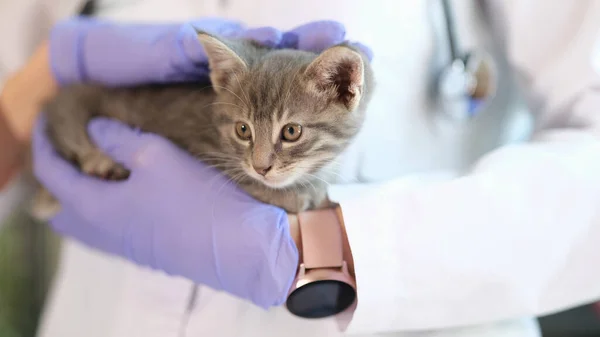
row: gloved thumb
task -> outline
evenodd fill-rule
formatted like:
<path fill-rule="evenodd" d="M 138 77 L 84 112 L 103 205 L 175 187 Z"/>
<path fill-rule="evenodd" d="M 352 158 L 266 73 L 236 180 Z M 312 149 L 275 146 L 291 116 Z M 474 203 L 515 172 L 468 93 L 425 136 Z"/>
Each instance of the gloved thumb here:
<path fill-rule="evenodd" d="M 121 163 L 129 169 L 133 169 L 136 165 L 136 160 L 138 156 L 147 146 L 156 141 L 157 136 L 133 128 L 121 122 L 105 118 L 94 118 L 88 125 L 88 132 L 95 145 L 117 162 Z"/>
<path fill-rule="evenodd" d="M 371 48 L 359 42 L 350 42 L 349 44 L 355 48 L 359 49 L 362 52 L 362 54 L 363 52 L 370 62 L 373 60 L 373 52 Z"/>

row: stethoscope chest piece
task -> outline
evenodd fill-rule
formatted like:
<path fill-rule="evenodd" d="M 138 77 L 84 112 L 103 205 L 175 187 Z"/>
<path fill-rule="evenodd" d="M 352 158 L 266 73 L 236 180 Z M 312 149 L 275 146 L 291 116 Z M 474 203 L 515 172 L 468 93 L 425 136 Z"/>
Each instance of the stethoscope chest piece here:
<path fill-rule="evenodd" d="M 479 115 L 480 112 L 486 108 L 496 92 L 497 80 L 496 68 L 493 60 L 488 53 L 481 51 L 476 52 L 472 52 L 461 58 L 454 59 L 451 64 L 444 68 L 441 73 L 438 83 L 438 90 L 441 108 L 446 115 L 454 120 L 469 120 Z"/>
<path fill-rule="evenodd" d="M 439 102 L 439 108 L 445 116 L 453 120 L 463 121 L 472 119 L 479 115 L 489 104 L 496 93 L 497 81 L 497 70 L 495 62 L 489 53 L 482 50 L 465 53 L 459 52 L 458 41 L 456 36 L 450 0 L 441 0 L 443 9 L 450 61 L 442 70 L 437 79 L 437 98 Z"/>

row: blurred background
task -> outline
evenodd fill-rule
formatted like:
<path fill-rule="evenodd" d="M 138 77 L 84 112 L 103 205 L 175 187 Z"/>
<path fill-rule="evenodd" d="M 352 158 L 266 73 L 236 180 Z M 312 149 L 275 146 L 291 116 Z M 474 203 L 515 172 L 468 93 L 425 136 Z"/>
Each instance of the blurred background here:
<path fill-rule="evenodd" d="M 17 209 L 0 227 L 0 337 L 31 337 L 35 336 L 37 326 L 51 280 L 57 265 L 57 258 L 59 253 L 60 241 L 58 237 L 44 225 L 36 222 L 23 210 Z"/>

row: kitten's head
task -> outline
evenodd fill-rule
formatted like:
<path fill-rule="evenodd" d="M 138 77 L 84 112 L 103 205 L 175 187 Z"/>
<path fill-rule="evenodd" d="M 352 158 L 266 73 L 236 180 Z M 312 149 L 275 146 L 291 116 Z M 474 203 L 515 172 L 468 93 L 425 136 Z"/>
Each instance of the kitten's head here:
<path fill-rule="evenodd" d="M 237 171 L 272 188 L 283 188 L 312 181 L 340 155 L 357 133 L 362 125 L 372 83 L 371 74 L 367 58 L 349 45 L 337 45 L 317 54 L 295 50 L 267 49 L 249 41 L 226 40 L 204 33 L 199 33 L 199 38 L 208 56 L 212 84 L 217 96 L 213 111 L 220 120 L 227 120 L 219 128 L 221 150 L 237 161 Z"/>

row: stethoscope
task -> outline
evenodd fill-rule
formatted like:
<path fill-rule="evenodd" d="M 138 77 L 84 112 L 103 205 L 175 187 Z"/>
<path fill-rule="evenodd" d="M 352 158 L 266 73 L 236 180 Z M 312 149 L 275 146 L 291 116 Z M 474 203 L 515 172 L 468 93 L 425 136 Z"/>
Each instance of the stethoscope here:
<path fill-rule="evenodd" d="M 458 43 L 450 0 L 441 0 L 445 22 L 446 36 L 450 57 L 450 61 L 439 74 L 435 88 L 437 97 L 442 114 L 454 121 L 466 121 L 471 120 L 480 114 L 489 104 L 496 92 L 497 82 L 497 70 L 495 60 L 487 52 L 480 50 L 463 53 L 459 51 Z"/>

